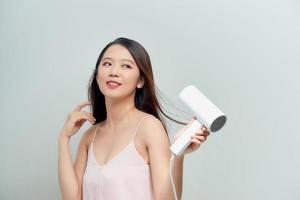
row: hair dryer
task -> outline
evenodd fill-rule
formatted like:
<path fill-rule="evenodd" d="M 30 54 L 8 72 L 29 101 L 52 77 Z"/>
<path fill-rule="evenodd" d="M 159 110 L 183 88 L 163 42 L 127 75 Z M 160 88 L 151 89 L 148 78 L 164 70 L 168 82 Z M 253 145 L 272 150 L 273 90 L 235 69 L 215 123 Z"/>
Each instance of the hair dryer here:
<path fill-rule="evenodd" d="M 175 156 L 181 155 L 185 149 L 189 146 L 191 142 L 190 140 L 192 135 L 199 129 L 204 125 L 210 132 L 215 132 L 219 130 L 223 127 L 225 123 L 227 118 L 224 113 L 217 108 L 211 101 L 194 86 L 192 85 L 186 87 L 180 92 L 179 97 L 182 102 L 193 112 L 196 119 L 180 136 L 171 146 L 170 149 Z"/>

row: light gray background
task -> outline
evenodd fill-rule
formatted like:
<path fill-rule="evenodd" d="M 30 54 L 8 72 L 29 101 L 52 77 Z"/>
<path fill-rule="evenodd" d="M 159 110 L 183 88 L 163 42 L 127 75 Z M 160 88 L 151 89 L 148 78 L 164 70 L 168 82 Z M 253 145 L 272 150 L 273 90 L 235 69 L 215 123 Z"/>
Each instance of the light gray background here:
<path fill-rule="evenodd" d="M 146 48 L 151 58 L 156 83 L 170 104 L 165 106 L 178 119 L 189 121 L 191 117 L 178 109 L 188 112 L 178 99 L 178 94 L 182 88 L 190 84 L 194 84 L 228 115 L 228 122 L 220 132 L 211 135 L 205 144 L 195 152 L 186 156 L 184 166 L 183 200 L 190 200 L 268 200 L 300 200 L 300 136 L 298 127 L 300 102 L 299 79 L 300 22 L 299 9 L 299 1 L 285 0 L 239 0 L 219 1 L 213 0 L 191 1 L 97 1 L 7 1 L 0 2 L 1 39 L 0 80 L 1 93 L 0 188 L 0 199 L 10 200 L 21 199 L 60 199 L 57 170 L 58 150 L 57 137 L 68 113 L 80 102 L 87 99 L 87 85 L 98 56 L 103 47 L 109 42 L 120 36 L 127 37 L 138 41 Z M 80 137 L 89 124 L 85 125 L 71 141 L 71 149 L 74 157 Z M 173 123 L 169 123 L 170 138 L 180 126 Z"/>

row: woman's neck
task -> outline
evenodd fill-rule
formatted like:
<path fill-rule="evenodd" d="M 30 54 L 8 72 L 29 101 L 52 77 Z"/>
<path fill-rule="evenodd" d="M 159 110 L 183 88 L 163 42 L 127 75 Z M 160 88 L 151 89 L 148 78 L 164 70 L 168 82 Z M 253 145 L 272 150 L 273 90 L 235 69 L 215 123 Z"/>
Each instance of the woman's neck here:
<path fill-rule="evenodd" d="M 135 108 L 134 100 L 125 99 L 119 100 L 111 100 L 109 99 L 105 101 L 106 107 L 107 117 L 105 121 L 105 126 L 110 129 L 112 130 L 116 130 L 120 128 L 125 127 L 131 120 L 134 115 L 138 111 L 136 107 Z"/>

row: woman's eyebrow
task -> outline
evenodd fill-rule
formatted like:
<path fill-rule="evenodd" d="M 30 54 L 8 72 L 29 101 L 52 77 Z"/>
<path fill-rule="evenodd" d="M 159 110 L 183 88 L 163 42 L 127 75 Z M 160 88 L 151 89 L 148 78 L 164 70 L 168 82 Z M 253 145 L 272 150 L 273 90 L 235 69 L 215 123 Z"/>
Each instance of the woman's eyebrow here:
<path fill-rule="evenodd" d="M 130 62 L 133 64 L 134 64 L 133 61 L 132 61 L 128 59 L 120 59 L 122 60 Z"/>
<path fill-rule="evenodd" d="M 119 59 L 121 60 L 131 62 L 133 65 L 134 63 L 134 62 L 128 59 Z M 111 57 L 106 57 L 104 58 L 102 59 L 104 60 L 106 59 L 113 60 Z"/>

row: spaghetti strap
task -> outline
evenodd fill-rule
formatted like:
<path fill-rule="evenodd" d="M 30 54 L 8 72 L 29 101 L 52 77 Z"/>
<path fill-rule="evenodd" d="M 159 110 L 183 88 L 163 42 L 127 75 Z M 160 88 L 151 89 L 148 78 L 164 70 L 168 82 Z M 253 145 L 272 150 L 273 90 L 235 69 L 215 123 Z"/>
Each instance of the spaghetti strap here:
<path fill-rule="evenodd" d="M 119 152 L 103 164 L 98 163 L 95 155 L 93 143 L 90 145 L 87 162 L 84 173 L 82 183 L 82 200 L 102 200 L 110 200 L 154 200 L 155 198 L 153 185 L 151 177 L 151 171 L 150 164 L 146 163 L 144 158 L 136 147 L 134 141 L 129 141 L 126 146 L 122 148 Z M 146 114 L 135 116 L 135 120 L 131 122 L 131 128 L 127 129 L 126 133 L 131 140 L 133 135 L 136 136 L 139 127 Z M 95 138 L 98 133 L 101 138 L 102 127 L 96 124 L 91 134 L 95 131 L 93 139 L 97 142 Z M 142 127 L 140 127 L 140 133 L 142 133 Z"/>
<path fill-rule="evenodd" d="M 97 124 L 96 127 L 95 131 L 93 136 L 92 143 L 94 143 L 95 138 L 99 124 Z"/>
<path fill-rule="evenodd" d="M 136 136 L 137 132 L 137 131 L 140 125 L 143 120 L 144 119 L 148 116 L 147 115 L 143 117 L 139 120 L 139 121 L 135 129 L 134 134 L 132 140 L 133 142 Z"/>

